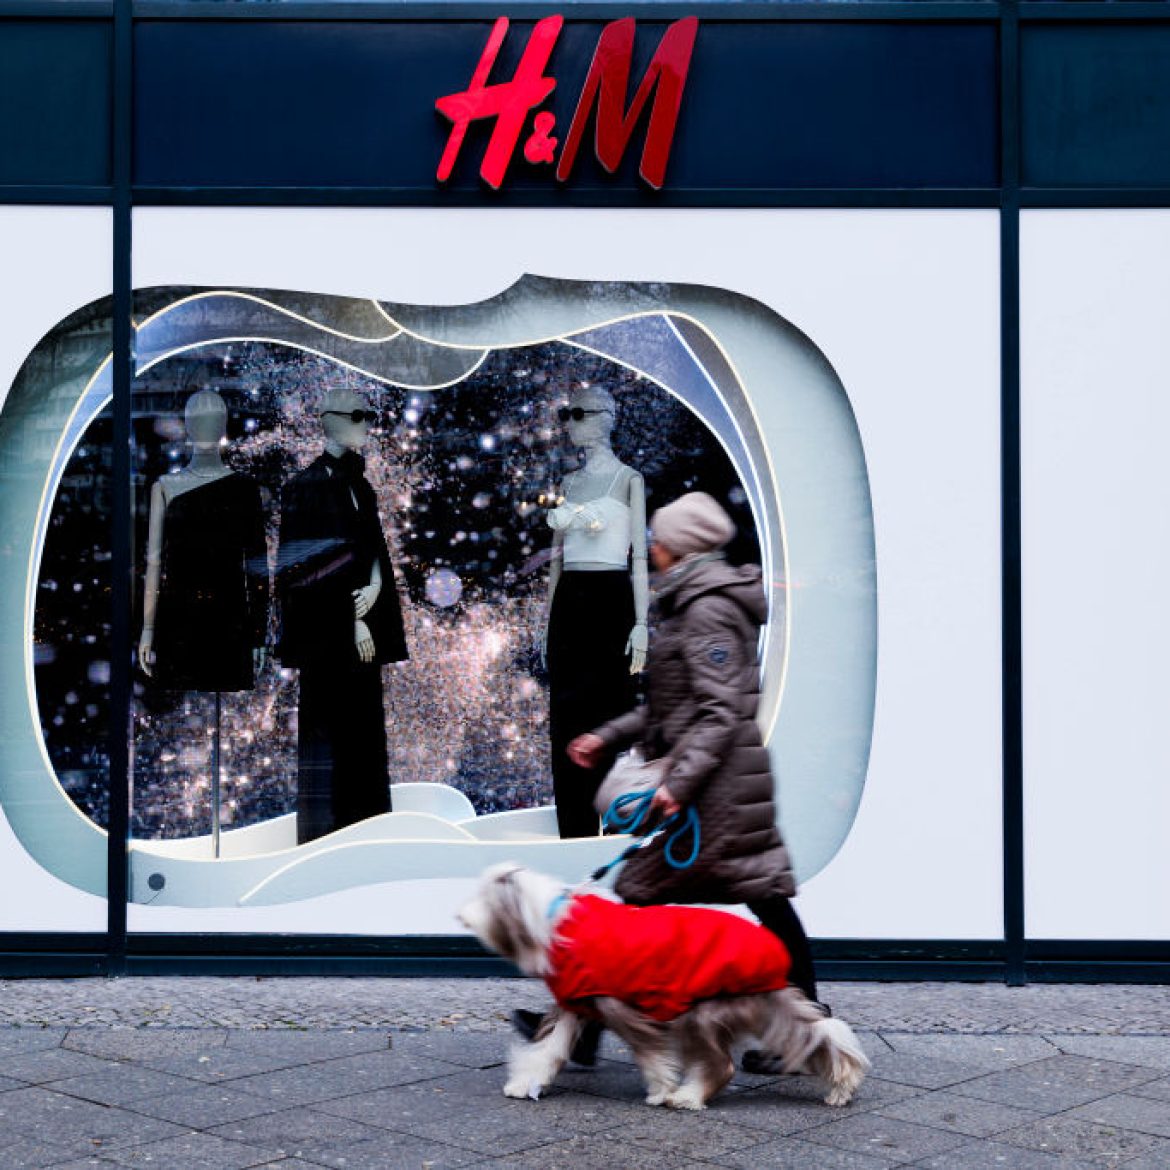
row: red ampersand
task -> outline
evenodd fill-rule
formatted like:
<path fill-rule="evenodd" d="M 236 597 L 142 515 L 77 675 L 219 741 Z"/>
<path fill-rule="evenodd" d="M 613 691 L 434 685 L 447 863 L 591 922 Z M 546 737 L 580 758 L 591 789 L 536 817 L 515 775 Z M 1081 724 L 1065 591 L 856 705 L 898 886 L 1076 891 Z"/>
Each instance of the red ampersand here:
<path fill-rule="evenodd" d="M 531 164 L 547 163 L 551 164 L 554 160 L 558 139 L 550 135 L 555 123 L 555 115 L 550 112 L 541 112 L 534 118 L 534 129 L 524 146 L 524 156 Z"/>

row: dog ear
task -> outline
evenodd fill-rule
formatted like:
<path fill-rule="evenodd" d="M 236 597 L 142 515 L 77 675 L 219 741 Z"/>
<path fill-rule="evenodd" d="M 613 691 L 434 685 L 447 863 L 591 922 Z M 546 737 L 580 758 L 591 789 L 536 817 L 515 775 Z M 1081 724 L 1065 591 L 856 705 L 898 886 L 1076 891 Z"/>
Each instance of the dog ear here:
<path fill-rule="evenodd" d="M 499 898 L 500 910 L 507 924 L 511 952 L 508 956 L 525 974 L 541 974 L 544 964 L 544 941 L 534 932 L 531 917 L 533 913 L 530 888 L 522 879 L 524 867 L 517 865 L 498 875 L 494 888 Z"/>

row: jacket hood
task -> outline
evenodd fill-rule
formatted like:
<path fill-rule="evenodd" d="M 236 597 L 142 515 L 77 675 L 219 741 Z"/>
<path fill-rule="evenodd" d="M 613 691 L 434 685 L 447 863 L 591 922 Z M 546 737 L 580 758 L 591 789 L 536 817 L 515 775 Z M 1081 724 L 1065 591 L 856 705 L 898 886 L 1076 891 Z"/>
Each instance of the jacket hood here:
<path fill-rule="evenodd" d="M 762 625 L 768 618 L 768 603 L 762 580 L 762 571 L 759 565 L 732 566 L 722 559 L 700 561 L 682 574 L 660 598 L 665 610 L 676 610 L 684 608 L 697 598 L 711 592 L 721 592 L 735 600 L 757 624 Z"/>

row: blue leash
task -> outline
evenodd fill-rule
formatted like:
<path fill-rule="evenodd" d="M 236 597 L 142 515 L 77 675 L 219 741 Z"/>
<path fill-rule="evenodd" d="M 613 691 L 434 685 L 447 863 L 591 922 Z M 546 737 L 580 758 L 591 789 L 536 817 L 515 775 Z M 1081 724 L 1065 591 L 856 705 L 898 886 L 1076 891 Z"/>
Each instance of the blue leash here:
<path fill-rule="evenodd" d="M 597 882 L 612 869 L 649 844 L 673 826 L 667 837 L 664 849 L 664 859 L 673 869 L 686 869 L 694 863 L 700 851 L 701 839 L 699 819 L 694 809 L 690 806 L 683 812 L 675 813 L 666 818 L 651 832 L 629 846 L 617 857 L 593 872 L 589 880 Z M 648 817 L 654 794 L 653 790 L 621 794 L 615 798 L 601 820 L 604 827 L 636 834 Z M 692 848 L 686 860 L 679 860 L 674 853 L 676 845 L 689 831 L 693 834 Z"/>

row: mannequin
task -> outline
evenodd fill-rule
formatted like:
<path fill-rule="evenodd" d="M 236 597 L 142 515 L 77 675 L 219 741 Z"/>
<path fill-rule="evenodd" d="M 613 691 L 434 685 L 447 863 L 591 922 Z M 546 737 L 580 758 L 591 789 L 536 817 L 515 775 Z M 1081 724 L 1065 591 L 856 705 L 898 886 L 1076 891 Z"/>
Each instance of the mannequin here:
<path fill-rule="evenodd" d="M 391 809 L 380 665 L 408 658 L 392 566 L 372 487 L 365 478 L 361 449 L 366 440 L 371 413 L 353 390 L 337 388 L 326 391 L 319 413 L 325 444 L 325 452 L 285 485 L 276 580 L 283 618 L 279 652 L 283 664 L 300 670 L 298 733 L 298 841 L 302 843 Z"/>
<path fill-rule="evenodd" d="M 600 823 L 591 802 L 605 769 L 579 769 L 566 755 L 567 744 L 576 736 L 632 708 L 635 699 L 632 676 L 644 668 L 648 641 L 647 618 L 649 598 L 646 540 L 646 503 L 643 476 L 617 459 L 610 442 L 617 410 L 614 398 L 598 386 L 578 389 L 560 412 L 570 443 L 583 453 L 583 465 L 564 479 L 561 502 L 547 514 L 554 533 L 543 649 L 550 680 L 550 734 L 554 791 L 561 838 L 596 835 Z"/>
<path fill-rule="evenodd" d="M 269 580 L 264 511 L 258 485 L 225 465 L 222 456 L 226 441 L 227 409 L 218 392 L 202 389 L 191 396 L 185 408 L 185 427 L 193 448 L 191 458 L 179 472 L 159 478 L 151 489 L 144 596 L 144 623 L 137 651 L 141 668 L 147 676 L 168 689 L 214 692 L 214 733 L 211 766 L 212 839 L 214 856 L 219 856 L 219 808 L 221 692 L 251 690 L 263 658 L 267 629 Z"/>
<path fill-rule="evenodd" d="M 257 484 L 223 464 L 222 452 L 226 441 L 227 408 L 217 392 L 205 389 L 190 396 L 185 411 L 185 424 L 193 455 L 180 472 L 158 478 L 151 489 L 144 598 L 144 623 L 139 644 L 139 661 L 143 672 L 161 685 L 178 690 L 233 691 L 252 689 L 266 634 L 269 581 L 263 506 Z"/>

